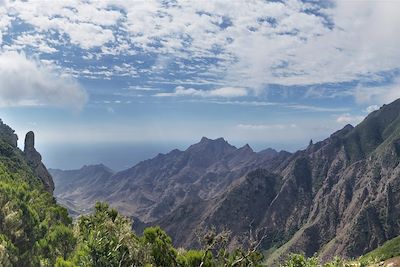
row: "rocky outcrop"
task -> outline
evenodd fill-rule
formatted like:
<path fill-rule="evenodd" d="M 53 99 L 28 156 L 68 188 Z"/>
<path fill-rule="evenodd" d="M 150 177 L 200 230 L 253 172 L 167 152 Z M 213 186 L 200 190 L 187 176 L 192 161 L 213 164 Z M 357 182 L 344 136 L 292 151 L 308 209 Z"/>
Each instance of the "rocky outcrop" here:
<path fill-rule="evenodd" d="M 29 166 L 30 166 L 35 173 L 41 180 L 45 188 L 48 192 L 52 194 L 54 190 L 54 183 L 52 177 L 45 166 L 42 162 L 42 158 L 40 154 L 35 148 L 35 140 L 34 133 L 31 131 L 26 134 L 25 141 L 24 150 L 24 154 Z"/>
<path fill-rule="evenodd" d="M 17 146 L 18 137 L 17 136 L 14 132 L 14 130 L 12 129 L 7 125 L 3 123 L 1 119 L 0 120 L 0 140 L 2 140 L 6 142 L 12 146 L 16 148 Z"/>

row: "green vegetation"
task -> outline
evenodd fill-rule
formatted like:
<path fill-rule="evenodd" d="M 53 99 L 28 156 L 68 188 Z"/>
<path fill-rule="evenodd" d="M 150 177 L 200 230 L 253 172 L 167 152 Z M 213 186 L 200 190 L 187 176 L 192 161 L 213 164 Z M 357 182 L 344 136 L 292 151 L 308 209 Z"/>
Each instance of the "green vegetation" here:
<path fill-rule="evenodd" d="M 324 264 L 320 263 L 320 262 L 317 257 L 312 257 L 308 258 L 300 254 L 292 254 L 281 267 L 346 267 L 359 266 L 359 264 L 355 262 L 347 262 L 341 259 L 336 257 L 331 261 Z"/>
<path fill-rule="evenodd" d="M 131 231 L 131 221 L 103 203 L 98 203 L 93 214 L 80 217 L 74 226 L 65 209 L 57 205 L 53 197 L 44 190 L 43 186 L 27 164 L 21 151 L 10 142 L 0 139 L 0 266 L 56 266 L 60 267 L 75 266 L 183 266 L 260 266 L 262 255 L 254 251 L 235 251 L 229 254 L 223 247 L 216 249 L 220 242 L 220 235 L 208 235 L 206 250 L 193 250 L 175 249 L 172 245 L 172 240 L 165 232 L 158 227 L 147 228 L 140 238 Z"/>
<path fill-rule="evenodd" d="M 76 246 L 68 251 L 64 250 L 65 253 L 59 253 L 56 262 L 56 266 L 94 266 L 98 267 L 107 266 L 164 266 L 195 267 L 202 266 L 206 267 L 219 266 L 260 266 L 263 259 L 260 253 L 249 251 L 247 252 L 236 250 L 230 254 L 223 248 L 217 250 L 217 245 L 222 244 L 218 241 L 221 235 L 208 234 L 208 239 L 210 247 L 204 250 L 192 250 L 176 249 L 173 247 L 171 238 L 159 227 L 154 227 L 146 228 L 141 238 L 131 231 L 131 222 L 125 217 L 119 214 L 116 210 L 109 208 L 107 204 L 102 203 L 98 203 L 93 214 L 80 217 L 74 227 L 74 233 L 77 241 Z M 74 236 L 68 236 L 72 244 L 74 241 Z"/>
<path fill-rule="evenodd" d="M 43 189 L 42 184 L 32 171 L 25 161 L 21 151 L 13 146 L 9 139 L 0 139 L 0 257 L 0 266 L 54 266 L 55 261 L 58 256 L 68 256 L 68 252 L 74 244 L 68 240 L 68 244 L 64 243 L 65 236 L 72 235 L 71 225 L 72 221 L 68 216 L 66 209 L 57 205 L 53 197 Z"/>
<path fill-rule="evenodd" d="M 353 267 L 379 266 L 385 266 L 380 263 L 389 259 L 400 256 L 400 236 L 395 238 L 388 241 L 381 246 L 374 250 L 368 253 L 356 260 L 348 261 L 344 261 L 340 258 L 336 258 L 332 261 L 324 264 L 323 266 L 316 257 L 307 258 L 302 255 L 296 254 L 291 255 L 281 267 L 316 267 L 320 266 L 327 267 L 348 267 L 355 266 Z"/>
<path fill-rule="evenodd" d="M 399 112 L 399 99 L 390 105 L 384 105 L 384 107 L 368 115 L 366 119 L 358 125 L 357 125 L 355 129 L 345 136 L 342 137 L 345 144 L 346 153 L 350 159 L 354 162 L 366 157 L 376 150 L 379 151 L 384 150 L 387 145 L 390 144 L 400 136 L 400 117 L 398 116 Z"/>
<path fill-rule="evenodd" d="M 371 264 L 378 263 L 397 256 L 400 256 L 400 236 L 386 242 L 381 246 L 374 250 L 361 257 L 359 259 L 361 266 L 367 266 Z"/>
<path fill-rule="evenodd" d="M 23 153 L 16 146 L 16 137 L 12 129 L 5 125 L 0 121 L 0 267 L 21 266 L 25 267 L 34 266 L 64 266 L 94 266 L 98 267 L 107 266 L 180 266 L 184 267 L 199 266 L 207 267 L 216 266 L 260 266 L 263 259 L 262 255 L 255 250 L 235 250 L 229 253 L 225 247 L 225 234 L 216 234 L 213 230 L 204 237 L 204 250 L 191 250 L 177 249 L 173 247 L 171 238 L 159 227 L 152 227 L 145 229 L 143 235 L 139 237 L 131 230 L 132 222 L 104 203 L 98 203 L 93 214 L 80 217 L 74 225 L 65 208 L 58 206 L 52 195 L 45 190 L 43 184 L 27 163 Z"/>
<path fill-rule="evenodd" d="M 229 233 L 225 232 L 219 233 L 212 229 L 205 233 L 201 239 L 202 249 L 194 250 L 177 249 L 173 247 L 171 238 L 159 227 L 152 227 L 145 229 L 142 236 L 138 236 L 131 230 L 132 222 L 104 203 L 97 203 L 92 214 L 80 217 L 73 225 L 66 209 L 58 206 L 53 196 L 46 191 L 42 183 L 27 164 L 23 154 L 16 146 L 16 138 L 12 130 L 0 122 L 0 265 L 5 267 L 14 266 L 47 266 L 68 267 L 83 266 L 87 267 L 132 266 L 159 267 L 226 267 L 265 266 L 263 255 L 257 251 L 261 241 L 249 242 L 250 246 L 246 249 L 240 248 L 228 250 L 227 243 Z M 322 264 L 317 257 L 306 258 L 302 255 L 294 254 L 288 257 L 281 267 L 331 267 L 366 266 L 400 255 L 400 237 L 387 242 L 381 247 L 350 263 L 337 258 L 328 263 Z"/>

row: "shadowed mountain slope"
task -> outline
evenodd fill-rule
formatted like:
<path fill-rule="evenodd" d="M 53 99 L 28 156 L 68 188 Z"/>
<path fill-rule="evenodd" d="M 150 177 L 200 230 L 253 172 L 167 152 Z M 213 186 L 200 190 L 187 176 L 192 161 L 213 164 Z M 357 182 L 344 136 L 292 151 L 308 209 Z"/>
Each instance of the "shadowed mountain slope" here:
<path fill-rule="evenodd" d="M 357 257 L 375 248 L 383 242 L 400 234 L 400 169 L 399 165 L 400 155 L 400 100 L 371 113 L 362 123 L 355 127 L 348 125 L 325 140 L 309 146 L 307 149 L 295 153 L 278 164 L 253 171 L 232 183 L 228 190 L 212 199 L 187 199 L 174 211 L 157 222 L 170 232 L 176 239 L 177 244 L 188 246 L 196 246 L 196 231 L 213 226 L 220 230 L 227 229 L 232 231 L 231 245 L 235 245 L 248 238 L 249 228 L 258 232 L 258 238 L 265 235 L 262 245 L 264 249 L 280 246 L 270 258 L 270 263 L 291 252 L 303 252 L 310 256 L 318 253 L 322 258 L 327 259 L 334 255 L 341 255 L 345 257 Z"/>
<path fill-rule="evenodd" d="M 368 115 L 365 120 L 355 127 L 348 125 L 325 139 L 293 154 L 268 150 L 256 153 L 247 145 L 238 149 L 230 145 L 222 138 L 214 140 L 204 138 L 184 151 L 174 150 L 167 154 L 160 154 L 153 159 L 144 161 L 129 169 L 109 176 L 99 182 L 80 187 L 83 195 L 80 200 L 85 207 L 100 199 L 108 201 L 124 213 L 137 218 L 137 230 L 145 225 L 159 224 L 171 234 L 177 246 L 198 247 L 196 233 L 208 227 L 215 227 L 219 230 L 226 229 L 231 231 L 230 245 L 242 244 L 251 229 L 259 240 L 263 235 L 262 249 L 270 249 L 278 247 L 269 259 L 270 263 L 291 252 L 304 252 L 308 257 L 317 253 L 325 260 L 334 255 L 354 257 L 364 254 L 386 241 L 400 234 L 400 99 Z"/>
<path fill-rule="evenodd" d="M 168 214 L 181 204 L 186 198 L 196 196 L 203 200 L 207 200 L 223 194 L 232 183 L 250 171 L 262 166 L 269 166 L 273 169 L 291 154 L 285 151 L 279 152 L 272 150 L 260 153 L 255 153 L 248 144 L 238 149 L 221 138 L 213 140 L 203 137 L 200 142 L 193 145 L 184 151 L 174 150 L 166 154 L 159 154 L 155 158 L 143 161 L 131 168 L 120 172 L 114 173 L 104 166 L 86 166 L 79 170 L 68 171 L 56 170 L 49 170 L 55 179 L 56 187 L 55 194 L 58 200 L 70 209 L 72 214 L 85 213 L 98 200 L 107 201 L 126 215 L 132 216 L 144 222 L 151 222 L 161 218 Z"/>

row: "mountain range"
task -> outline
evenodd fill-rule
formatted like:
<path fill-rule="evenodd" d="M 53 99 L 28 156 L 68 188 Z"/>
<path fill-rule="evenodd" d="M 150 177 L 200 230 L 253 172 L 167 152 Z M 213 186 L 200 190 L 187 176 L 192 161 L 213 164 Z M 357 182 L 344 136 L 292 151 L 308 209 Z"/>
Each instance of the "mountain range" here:
<path fill-rule="evenodd" d="M 349 258 L 361 255 L 375 248 L 384 242 L 400 234 L 400 115 L 400 99 L 368 115 L 365 120 L 355 127 L 348 125 L 322 141 L 309 145 L 306 149 L 291 153 L 283 151 L 279 152 L 270 149 L 256 153 L 247 145 L 238 149 L 221 138 L 214 140 L 204 138 L 184 151 L 174 150 L 166 154 L 160 154 L 152 159 L 144 161 L 129 169 L 115 173 L 103 165 L 87 166 L 75 171 L 50 170 L 55 182 L 55 194 L 58 200 L 76 214 L 86 213 L 97 200 L 107 201 L 123 213 L 135 219 L 134 228 L 138 231 L 149 225 L 160 225 L 172 236 L 176 245 L 187 247 L 198 247 L 196 235 L 200 230 L 215 227 L 217 231 L 230 230 L 230 246 L 242 244 L 252 235 L 261 242 L 261 248 L 268 251 L 270 264 L 291 252 L 304 252 L 308 257 L 317 253 L 323 260 L 338 255 Z"/>
<path fill-rule="evenodd" d="M 200 142 L 191 146 L 186 151 L 174 150 L 166 154 L 159 154 L 155 158 L 143 161 L 131 168 L 116 173 L 102 164 L 98 165 L 85 166 L 78 170 L 65 171 L 54 169 L 49 170 L 53 177 L 56 184 L 55 194 L 60 203 L 68 207 L 72 214 L 85 213 L 95 202 L 100 200 L 108 202 L 124 214 L 132 216 L 145 223 L 151 222 L 164 217 L 185 201 L 195 196 L 205 200 L 211 199 L 222 194 L 230 184 L 250 171 L 262 166 L 274 168 L 284 159 L 290 156 L 289 152 L 283 151 L 279 152 L 269 149 L 256 153 L 247 145 L 237 148 L 229 144 L 222 138 L 214 140 L 203 137 Z"/>

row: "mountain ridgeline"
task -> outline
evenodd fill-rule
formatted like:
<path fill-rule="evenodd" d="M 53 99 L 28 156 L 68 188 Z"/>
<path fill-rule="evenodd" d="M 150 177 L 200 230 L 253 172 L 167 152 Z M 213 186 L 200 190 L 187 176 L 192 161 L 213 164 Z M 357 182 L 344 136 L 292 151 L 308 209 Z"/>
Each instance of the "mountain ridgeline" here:
<path fill-rule="evenodd" d="M 355 127 L 348 125 L 321 142 L 312 143 L 305 149 L 292 154 L 284 151 L 279 152 L 270 149 L 256 153 L 247 145 L 241 148 L 233 147 L 222 138 L 214 140 L 204 138 L 184 151 L 176 150 L 142 162 L 129 169 L 115 173 L 104 166 L 88 166 L 76 171 L 50 170 L 55 179 L 57 199 L 77 214 L 86 212 L 98 200 L 106 201 L 126 215 L 135 218 L 134 228 L 138 231 L 149 225 L 159 225 L 171 235 L 176 245 L 186 247 L 199 247 L 197 235 L 200 230 L 216 227 L 217 231 L 227 230 L 231 232 L 229 242 L 230 247 L 245 246 L 251 232 L 256 240 L 262 241 L 260 248 L 269 252 L 268 262 L 272 263 L 291 252 L 303 252 L 310 257 L 316 253 L 324 260 L 339 255 L 347 258 L 358 257 L 400 234 L 400 99 L 368 115 L 365 120 Z"/>
<path fill-rule="evenodd" d="M 46 168 L 41 161 L 41 156 L 34 147 L 34 135 L 32 131 L 26 134 L 24 152 L 17 147 L 17 137 L 12 129 L 0 121 L 0 267 L 73 267 L 77 266 L 98 267 L 121 266 L 119 267 L 148 266 L 195 267 L 200 266 L 260 266 L 263 258 L 259 252 L 237 250 L 230 252 L 225 249 L 219 250 L 217 255 L 214 250 L 195 250 L 175 249 L 172 245 L 171 238 L 159 227 L 146 228 L 141 236 L 137 236 L 131 229 L 132 221 L 111 208 L 105 203 L 96 203 L 92 214 L 80 216 L 73 224 L 65 208 L 58 205 L 52 195 L 53 189 L 53 181 Z M 91 173 L 91 167 L 86 167 L 87 174 Z M 208 240 L 217 238 L 209 235 Z M 100 174 L 98 181 L 103 181 Z"/>
<path fill-rule="evenodd" d="M 123 213 L 133 216 L 146 223 L 160 219 L 171 212 L 185 201 L 197 197 L 208 200 L 223 194 L 232 182 L 249 172 L 262 166 L 274 168 L 283 160 L 291 154 L 285 151 L 279 152 L 272 150 L 256 153 L 247 145 L 241 148 L 237 148 L 229 144 L 222 138 L 214 140 L 203 137 L 200 142 L 191 146 L 186 151 L 174 150 L 166 154 L 159 154 L 155 158 L 144 161 L 129 169 L 115 173 L 103 165 L 86 166 L 79 170 L 70 171 L 50 170 L 57 184 L 55 193 L 60 203 L 64 203 L 69 209 L 79 213 L 85 212 L 99 200 L 106 201 Z"/>

